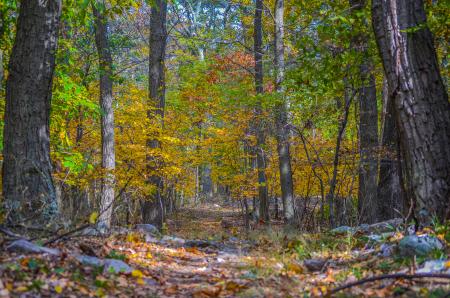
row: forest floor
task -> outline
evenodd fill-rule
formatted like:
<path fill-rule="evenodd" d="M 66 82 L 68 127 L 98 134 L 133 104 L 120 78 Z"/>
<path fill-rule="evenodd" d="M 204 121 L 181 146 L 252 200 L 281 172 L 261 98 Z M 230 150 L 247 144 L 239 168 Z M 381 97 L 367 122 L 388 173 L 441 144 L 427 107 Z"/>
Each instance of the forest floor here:
<path fill-rule="evenodd" d="M 129 230 L 107 238 L 81 236 L 63 239 L 48 246 L 60 250 L 57 254 L 6 253 L 7 238 L 1 238 L 0 269 L 0 297 L 46 297 L 50 296 L 71 297 L 105 296 L 116 297 L 307 297 L 311 296 L 354 297 L 450 297 L 450 280 L 439 278 L 422 278 L 411 280 L 403 278 L 385 279 L 360 285 L 335 293 L 330 291 L 336 287 L 372 276 L 377 276 L 389 273 L 413 274 L 424 260 L 391 256 L 381 257 L 379 244 L 369 246 L 366 235 L 356 233 L 338 234 L 300 234 L 292 230 L 287 231 L 280 223 L 275 222 L 269 227 L 257 226 L 249 233 L 245 232 L 239 210 L 214 204 L 205 204 L 184 209 L 169 217 L 164 237 L 153 237 Z M 91 256 L 96 260 L 112 259 L 126 263 L 125 273 L 116 274 L 82 260 L 79 255 Z M 397 242 L 403 235 L 399 232 L 392 232 L 384 239 L 384 244 Z M 448 251 L 444 252 L 435 258 L 448 259 Z M 445 262 L 445 268 L 450 267 L 450 262 Z"/>

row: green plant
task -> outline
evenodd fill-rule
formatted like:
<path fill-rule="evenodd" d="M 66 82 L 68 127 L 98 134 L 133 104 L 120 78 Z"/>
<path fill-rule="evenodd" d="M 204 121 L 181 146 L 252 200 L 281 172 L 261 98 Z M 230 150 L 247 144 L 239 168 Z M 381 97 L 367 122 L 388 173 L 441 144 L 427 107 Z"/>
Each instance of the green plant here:
<path fill-rule="evenodd" d="M 108 258 L 115 259 L 123 261 L 125 261 L 126 257 L 126 255 L 119 253 L 115 250 L 114 249 L 110 251 L 107 256 Z"/>

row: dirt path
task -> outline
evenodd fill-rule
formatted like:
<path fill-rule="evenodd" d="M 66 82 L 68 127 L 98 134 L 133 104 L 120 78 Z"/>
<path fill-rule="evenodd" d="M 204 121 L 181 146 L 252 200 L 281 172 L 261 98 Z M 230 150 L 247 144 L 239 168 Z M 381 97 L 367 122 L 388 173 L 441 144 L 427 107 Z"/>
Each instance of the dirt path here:
<path fill-rule="evenodd" d="M 281 226 L 274 225 L 253 231 L 248 235 L 244 233 L 239 210 L 211 204 L 207 204 L 181 210 L 170 217 L 163 237 L 154 237 L 131 230 L 107 238 L 95 237 L 77 237 L 53 244 L 61 253 L 57 255 L 12 253 L 6 253 L 0 246 L 0 297 L 195 297 L 319 297 L 338 285 L 366 276 L 408 269 L 405 265 L 399 264 L 392 258 L 379 258 L 375 249 L 365 249 L 366 242 L 347 236 L 331 237 L 327 234 L 295 235 L 291 238 L 281 231 Z M 351 293 L 358 297 L 390 297 L 396 290 L 399 297 L 421 297 L 416 293 L 429 293 L 430 286 L 439 287 L 443 280 L 427 281 L 386 280 L 351 289 Z M 131 267 L 126 274 L 112 274 L 103 268 L 85 264 L 76 259 L 77 254 L 87 255 L 102 260 L 113 259 Z M 326 258 L 328 264 L 324 269 L 310 272 L 301 261 L 307 258 Z"/>

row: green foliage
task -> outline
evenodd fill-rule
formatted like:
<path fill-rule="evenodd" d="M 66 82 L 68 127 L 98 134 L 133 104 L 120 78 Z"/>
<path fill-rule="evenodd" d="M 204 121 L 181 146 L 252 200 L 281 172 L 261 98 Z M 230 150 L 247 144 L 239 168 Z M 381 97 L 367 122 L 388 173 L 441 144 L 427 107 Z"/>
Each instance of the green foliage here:
<path fill-rule="evenodd" d="M 108 258 L 115 259 L 123 261 L 127 260 L 126 259 L 126 255 L 122 254 L 123 253 L 118 252 L 115 250 L 111 250 L 106 257 Z"/>

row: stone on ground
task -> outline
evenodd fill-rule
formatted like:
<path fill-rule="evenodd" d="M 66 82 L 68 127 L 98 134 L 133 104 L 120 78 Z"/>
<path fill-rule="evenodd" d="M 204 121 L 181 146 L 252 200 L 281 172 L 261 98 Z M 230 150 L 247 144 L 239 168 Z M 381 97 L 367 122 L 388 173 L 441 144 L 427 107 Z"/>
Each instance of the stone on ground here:
<path fill-rule="evenodd" d="M 55 255 L 59 255 L 60 253 L 59 249 L 54 249 L 38 245 L 24 239 L 20 239 L 13 242 L 5 248 L 5 249 L 10 252 L 23 253 L 46 254 Z"/>
<path fill-rule="evenodd" d="M 429 255 L 432 251 L 436 250 L 440 250 L 444 249 L 444 245 L 440 241 L 439 239 L 433 236 L 428 235 L 412 235 L 404 237 L 399 243 L 399 251 L 402 256 L 415 256 L 413 255 L 421 256 L 425 256 Z"/>

